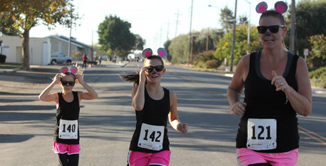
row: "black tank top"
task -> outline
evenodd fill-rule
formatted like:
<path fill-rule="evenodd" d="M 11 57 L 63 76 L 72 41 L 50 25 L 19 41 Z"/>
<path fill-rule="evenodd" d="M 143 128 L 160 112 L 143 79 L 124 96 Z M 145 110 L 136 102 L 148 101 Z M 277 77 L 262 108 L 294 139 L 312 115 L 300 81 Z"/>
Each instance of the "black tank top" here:
<path fill-rule="evenodd" d="M 74 91 L 73 94 L 74 98 L 72 102 L 66 102 L 63 97 L 62 94 L 63 93 L 58 93 L 59 100 L 59 104 L 57 110 L 55 127 L 54 138 L 55 142 L 67 144 L 79 144 L 79 126 L 77 130 L 78 134 L 78 139 L 60 139 L 58 136 L 59 131 L 60 119 L 69 120 L 78 120 L 79 118 L 80 107 L 79 104 L 78 92 Z"/>
<path fill-rule="evenodd" d="M 168 116 L 170 109 L 170 99 L 169 90 L 163 88 L 164 92 L 164 97 L 160 100 L 155 100 L 150 97 L 147 92 L 146 87 L 145 90 L 145 102 L 143 110 L 139 111 L 135 110 L 137 123 L 136 124 L 136 128 L 133 135 L 130 145 L 130 150 L 148 153 L 154 153 L 159 152 L 165 150 L 169 150 L 169 141 L 167 133 L 167 126 Z M 143 123 L 160 126 L 164 126 L 164 128 L 163 149 L 158 151 L 146 149 L 144 148 L 138 147 L 138 142 L 139 140 L 141 127 Z"/>
<path fill-rule="evenodd" d="M 277 145 L 276 149 L 270 150 L 260 150 L 260 152 L 273 153 L 284 152 L 289 151 L 295 149 L 299 147 L 299 143 L 298 124 L 295 110 L 293 109 L 284 92 L 274 90 L 277 88 L 273 85 L 271 85 L 271 80 L 266 79 L 262 74 L 260 70 L 260 61 L 261 51 L 257 52 L 251 53 L 250 58 L 250 67 L 248 75 L 245 82 L 245 97 L 243 101 L 247 103 L 246 110 L 244 115 L 240 120 L 238 132 L 236 140 L 236 148 L 242 148 L 246 147 L 247 139 L 247 124 L 248 118 L 269 119 L 276 119 L 277 121 L 276 125 L 277 129 L 277 140 L 276 138 Z M 288 52 L 288 58 L 285 71 L 283 75 L 289 85 L 296 91 L 298 88 L 296 78 L 295 79 L 298 56 L 292 54 Z"/>

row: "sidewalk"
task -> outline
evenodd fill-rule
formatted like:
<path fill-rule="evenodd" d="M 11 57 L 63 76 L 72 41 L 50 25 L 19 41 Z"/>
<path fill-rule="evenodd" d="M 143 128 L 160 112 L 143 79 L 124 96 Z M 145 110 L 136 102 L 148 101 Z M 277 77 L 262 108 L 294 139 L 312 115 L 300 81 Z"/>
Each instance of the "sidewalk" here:
<path fill-rule="evenodd" d="M 23 71 L 19 69 L 21 68 L 5 69 L 0 69 L 0 75 L 1 77 L 1 73 L 8 73 L 15 72 L 19 72 L 22 74 L 24 74 L 29 75 L 34 73 L 34 74 L 42 72 L 55 72 L 59 67 L 56 65 L 45 65 L 47 66 L 39 65 L 30 65 L 31 71 Z M 134 62 L 122 61 L 124 62 L 110 63 L 105 63 L 105 62 L 100 65 L 92 65 L 91 67 L 132 67 L 139 67 L 139 63 L 138 62 Z M 326 89 L 316 87 L 312 87 L 312 93 L 315 94 L 322 95 L 326 95 Z M 227 77 L 233 77 L 233 74 L 231 73 L 225 73 L 223 74 Z"/>
<path fill-rule="evenodd" d="M 130 62 L 126 61 L 114 63 L 102 61 L 103 63 L 100 65 L 94 65 L 88 64 L 88 67 L 99 67 L 103 66 L 108 67 L 124 67 Z M 67 66 L 63 64 L 59 64 L 57 65 L 30 65 L 31 71 L 35 71 L 34 70 L 38 71 L 42 71 L 42 69 L 49 70 L 47 69 L 55 68 L 59 68 L 61 66 Z M 0 73 L 7 73 L 20 71 L 20 68 L 14 68 L 10 69 L 0 69 Z M 82 62 L 78 62 L 77 60 L 78 65 L 81 66 Z"/>

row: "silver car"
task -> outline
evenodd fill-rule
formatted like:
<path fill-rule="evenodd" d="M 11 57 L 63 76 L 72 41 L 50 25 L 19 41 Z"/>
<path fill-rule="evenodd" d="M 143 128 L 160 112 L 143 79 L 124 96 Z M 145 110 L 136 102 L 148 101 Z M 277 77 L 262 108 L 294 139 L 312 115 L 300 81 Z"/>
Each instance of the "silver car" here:
<path fill-rule="evenodd" d="M 57 64 L 61 63 L 70 64 L 72 63 L 72 57 L 68 57 L 63 54 L 64 53 L 58 52 L 53 52 L 51 55 L 51 59 L 50 63 L 53 64 Z"/>

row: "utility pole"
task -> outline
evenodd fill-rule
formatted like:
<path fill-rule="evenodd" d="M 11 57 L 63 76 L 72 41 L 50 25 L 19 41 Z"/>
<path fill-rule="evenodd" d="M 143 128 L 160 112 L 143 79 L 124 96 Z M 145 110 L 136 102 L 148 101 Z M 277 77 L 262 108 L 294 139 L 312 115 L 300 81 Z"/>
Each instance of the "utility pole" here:
<path fill-rule="evenodd" d="M 162 28 L 160 28 L 160 32 L 159 41 L 159 47 L 163 46 L 162 45 Z"/>
<path fill-rule="evenodd" d="M 206 53 L 208 51 L 208 47 L 209 35 L 209 27 L 207 33 L 206 46 Z"/>
<path fill-rule="evenodd" d="M 168 19 L 167 30 L 167 42 L 169 39 L 169 24 L 170 24 Z"/>
<path fill-rule="evenodd" d="M 92 42 L 91 49 L 91 59 L 93 62 L 93 29 L 92 31 L 92 37 L 91 44 Z"/>
<path fill-rule="evenodd" d="M 190 15 L 191 13 L 190 18 L 190 24 L 189 37 L 189 41 L 188 56 L 188 60 L 187 64 L 189 64 L 190 60 L 191 48 L 191 44 L 192 32 L 191 34 L 192 28 L 192 20 L 193 6 L 193 0 L 191 2 L 191 11 Z"/>
<path fill-rule="evenodd" d="M 70 56 L 71 52 L 71 38 L 72 24 L 72 13 L 70 13 L 71 17 L 70 22 L 70 28 L 69 26 L 70 30 L 69 37 L 68 52 L 68 57 L 72 57 Z"/>
<path fill-rule="evenodd" d="M 235 42 L 236 24 L 237 8 L 237 0 L 235 0 L 235 12 L 234 17 L 233 28 L 232 43 L 231 53 L 230 62 L 230 72 L 233 72 L 233 62 L 234 54 Z"/>
<path fill-rule="evenodd" d="M 175 38 L 177 35 L 177 31 L 179 20 L 179 10 L 178 10 L 176 23 L 175 34 Z"/>
<path fill-rule="evenodd" d="M 294 54 L 296 53 L 295 46 L 295 37 L 296 21 L 296 15 L 295 4 L 295 0 L 291 0 L 291 24 L 290 39 L 290 49 Z"/>

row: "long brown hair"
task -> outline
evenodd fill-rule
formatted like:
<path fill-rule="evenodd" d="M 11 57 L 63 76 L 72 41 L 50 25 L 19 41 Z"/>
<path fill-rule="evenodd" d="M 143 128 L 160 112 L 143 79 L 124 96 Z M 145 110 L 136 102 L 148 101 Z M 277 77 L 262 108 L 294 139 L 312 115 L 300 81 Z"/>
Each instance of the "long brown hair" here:
<path fill-rule="evenodd" d="M 134 83 L 134 85 L 139 85 L 139 72 L 132 72 L 134 73 L 124 74 L 126 75 L 122 74 L 119 75 L 122 80 Z M 160 61 L 162 64 L 163 66 L 164 64 L 164 63 L 161 57 L 157 56 L 151 56 L 147 58 L 146 58 L 144 63 L 145 65 L 146 60 L 152 60 L 156 59 Z"/>

